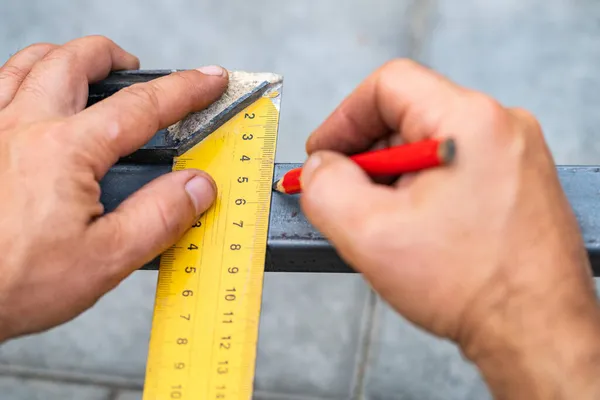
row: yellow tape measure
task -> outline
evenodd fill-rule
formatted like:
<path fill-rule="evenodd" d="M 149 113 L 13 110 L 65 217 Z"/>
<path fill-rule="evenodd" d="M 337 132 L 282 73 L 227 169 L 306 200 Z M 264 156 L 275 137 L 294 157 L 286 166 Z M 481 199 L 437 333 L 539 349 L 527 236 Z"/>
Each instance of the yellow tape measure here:
<path fill-rule="evenodd" d="M 197 168 L 209 172 L 218 184 L 218 198 L 213 206 L 175 246 L 163 254 L 161 261 L 144 390 L 144 400 L 183 399 L 206 399 L 211 400 L 250 399 L 252 395 L 270 205 L 279 113 L 276 100 L 280 93 L 271 91 L 256 101 L 175 161 L 174 170 Z"/>

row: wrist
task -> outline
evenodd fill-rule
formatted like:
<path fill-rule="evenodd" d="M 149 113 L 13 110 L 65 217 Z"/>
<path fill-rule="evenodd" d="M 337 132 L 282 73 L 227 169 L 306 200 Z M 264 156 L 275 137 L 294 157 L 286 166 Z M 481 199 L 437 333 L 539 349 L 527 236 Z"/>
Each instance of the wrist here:
<path fill-rule="evenodd" d="M 582 400 L 600 398 L 600 312 L 594 293 L 584 288 L 563 290 L 555 289 L 556 296 L 531 302 L 520 302 L 517 309 L 504 310 L 503 317 L 492 317 L 488 322 L 484 337 L 480 335 L 468 345 L 461 346 L 466 356 L 476 364 L 496 399 L 564 399 L 577 398 Z"/>
<path fill-rule="evenodd" d="M 4 284 L 9 280 L 4 280 L 6 281 L 0 283 L 0 345 L 14 337 L 14 333 L 13 331 L 14 325 L 11 321 L 9 308 L 9 304 L 12 304 L 11 300 L 8 295 L 9 290 Z"/>
<path fill-rule="evenodd" d="M 2 326 L 0 326 L 0 345 L 1 345 L 10 339 L 10 336 L 5 330 L 4 331 Z"/>
<path fill-rule="evenodd" d="M 6 320 L 2 315 L 1 310 L 1 304 L 0 307 L 0 345 L 12 338 L 9 332 L 9 327 Z"/>
<path fill-rule="evenodd" d="M 6 317 L 5 316 L 3 311 L 1 292 L 0 294 L 0 345 L 10 339 L 12 336 L 10 333 L 9 324 Z"/>

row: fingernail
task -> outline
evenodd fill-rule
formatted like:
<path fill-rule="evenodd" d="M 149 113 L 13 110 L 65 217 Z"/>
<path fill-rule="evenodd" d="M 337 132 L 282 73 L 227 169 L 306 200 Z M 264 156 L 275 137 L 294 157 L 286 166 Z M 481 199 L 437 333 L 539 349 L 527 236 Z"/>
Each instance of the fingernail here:
<path fill-rule="evenodd" d="M 197 176 L 186 183 L 185 189 L 193 203 L 196 211 L 196 215 L 199 215 L 206 211 L 212 204 L 216 195 L 214 184 L 206 176 Z"/>
<path fill-rule="evenodd" d="M 206 75 L 215 76 L 223 76 L 223 77 L 227 76 L 227 71 L 223 68 L 219 66 L 215 65 L 209 65 L 211 66 L 206 66 L 196 69 Z"/>
<path fill-rule="evenodd" d="M 316 154 L 309 157 L 309 159 L 305 163 L 302 168 L 302 172 L 300 178 L 301 184 L 309 181 L 316 170 L 320 165 L 322 160 L 319 155 Z"/>

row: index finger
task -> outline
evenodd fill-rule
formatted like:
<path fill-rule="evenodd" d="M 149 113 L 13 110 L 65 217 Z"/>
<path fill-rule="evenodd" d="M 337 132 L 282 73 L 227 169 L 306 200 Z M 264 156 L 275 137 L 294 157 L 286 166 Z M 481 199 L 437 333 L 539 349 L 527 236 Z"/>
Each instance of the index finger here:
<path fill-rule="evenodd" d="M 375 72 L 354 91 L 309 138 L 306 148 L 309 154 L 319 150 L 331 150 L 349 154 L 366 150 L 378 140 L 393 132 L 400 132 L 404 140 L 411 142 L 434 136 L 441 117 L 446 113 L 450 104 L 459 97 L 462 89 L 440 75 L 427 68 L 409 60 L 395 60 L 386 64 Z"/>
<path fill-rule="evenodd" d="M 77 146 L 81 151 L 89 153 L 89 161 L 99 180 L 119 158 L 128 155 L 148 142 L 156 132 L 180 120 L 190 113 L 204 109 L 220 97 L 228 86 L 228 75 L 225 69 L 218 67 L 212 67 L 199 70 L 190 70 L 171 74 L 148 82 L 136 84 L 128 87 L 72 117 L 75 128 Z"/>

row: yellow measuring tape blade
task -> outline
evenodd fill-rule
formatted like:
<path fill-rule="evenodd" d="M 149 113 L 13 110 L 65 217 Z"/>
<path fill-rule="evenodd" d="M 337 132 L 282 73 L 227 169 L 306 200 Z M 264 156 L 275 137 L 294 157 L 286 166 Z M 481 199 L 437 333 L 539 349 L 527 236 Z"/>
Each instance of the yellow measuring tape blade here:
<path fill-rule="evenodd" d="M 174 170 L 195 168 L 207 171 L 217 182 L 218 198 L 213 206 L 175 246 L 163 254 L 161 261 L 150 342 L 143 400 L 184 399 L 250 399 L 252 395 L 266 247 L 279 112 L 272 99 L 279 94 L 275 92 L 259 99 L 175 161 Z"/>

